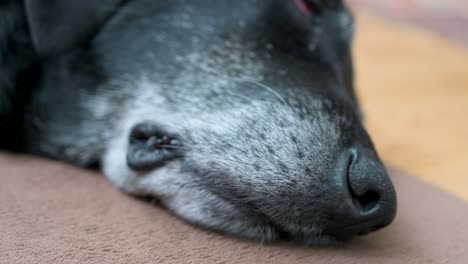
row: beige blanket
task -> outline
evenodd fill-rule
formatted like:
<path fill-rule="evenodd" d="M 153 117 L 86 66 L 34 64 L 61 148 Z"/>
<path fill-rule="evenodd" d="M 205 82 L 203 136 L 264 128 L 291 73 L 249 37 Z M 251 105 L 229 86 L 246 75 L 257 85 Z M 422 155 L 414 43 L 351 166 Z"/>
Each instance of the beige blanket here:
<path fill-rule="evenodd" d="M 135 263 L 282 263 L 290 264 L 301 263 L 350 263 L 468 263 L 468 204 L 406 175 L 395 171 L 391 173 L 399 195 L 399 211 L 395 222 L 388 228 L 369 236 L 359 238 L 348 245 L 336 248 L 306 248 L 284 244 L 261 245 L 257 243 L 238 240 L 198 229 L 184 223 L 172 216 L 165 210 L 127 196 L 119 192 L 99 174 L 70 167 L 63 164 L 23 157 L 0 155 L 0 263 L 16 264 L 27 263 L 94 263 L 98 264 Z"/>

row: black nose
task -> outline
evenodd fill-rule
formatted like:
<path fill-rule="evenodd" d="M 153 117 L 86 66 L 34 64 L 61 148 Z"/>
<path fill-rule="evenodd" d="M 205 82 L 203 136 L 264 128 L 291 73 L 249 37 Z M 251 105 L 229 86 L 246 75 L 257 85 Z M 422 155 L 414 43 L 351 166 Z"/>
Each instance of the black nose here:
<path fill-rule="evenodd" d="M 374 231 L 390 224 L 394 219 L 396 212 L 396 197 L 394 188 L 388 175 L 384 167 L 372 151 L 362 148 L 353 148 L 342 155 L 338 163 L 335 180 L 336 180 L 337 192 L 343 194 L 344 200 L 340 205 L 331 210 L 331 219 L 328 232 L 337 237 L 347 238 L 357 235 L 363 235 Z"/>

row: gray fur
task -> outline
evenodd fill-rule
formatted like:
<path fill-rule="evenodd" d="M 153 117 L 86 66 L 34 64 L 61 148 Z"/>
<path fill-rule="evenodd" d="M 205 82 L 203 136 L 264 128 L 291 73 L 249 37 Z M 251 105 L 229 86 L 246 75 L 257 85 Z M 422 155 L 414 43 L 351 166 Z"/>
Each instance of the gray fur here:
<path fill-rule="evenodd" d="M 348 149 L 358 145 L 366 149 L 366 157 L 375 161 L 374 168 L 383 171 L 369 139 L 361 123 L 352 85 L 349 51 L 353 28 L 351 16 L 341 4 L 332 5 L 319 22 L 305 19 L 291 1 L 268 0 L 220 1 L 170 1 L 134 0 L 115 14 L 93 39 L 84 54 L 93 58 L 93 70 L 105 77 L 91 90 L 76 75 L 58 78 L 57 70 L 82 59 L 82 53 L 66 56 L 46 67 L 40 92 L 36 94 L 29 112 L 55 105 L 43 114 L 29 115 L 28 152 L 63 160 L 81 166 L 100 163 L 104 174 L 115 186 L 132 195 L 156 197 L 174 213 L 189 222 L 233 235 L 265 241 L 277 240 L 286 233 L 296 240 L 308 243 L 330 243 L 336 239 L 328 230 L 335 208 L 345 207 L 344 198 L 333 191 L 342 182 L 337 163 Z M 137 171 L 130 168 L 127 161 L 130 135 L 133 127 L 142 122 L 153 123 L 179 138 L 182 144 L 174 147 L 183 154 L 178 158 L 153 170 Z M 65 101 L 59 96 L 52 102 L 49 94 L 58 87 L 70 90 Z"/>

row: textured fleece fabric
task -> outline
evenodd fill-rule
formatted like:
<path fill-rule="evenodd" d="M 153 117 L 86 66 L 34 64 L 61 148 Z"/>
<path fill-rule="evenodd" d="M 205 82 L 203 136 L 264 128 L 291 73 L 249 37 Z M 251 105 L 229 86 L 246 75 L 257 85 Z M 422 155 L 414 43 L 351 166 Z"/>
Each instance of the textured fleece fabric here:
<path fill-rule="evenodd" d="M 399 207 L 395 222 L 389 227 L 374 234 L 356 239 L 347 245 L 331 248 L 309 248 L 278 243 L 268 245 L 235 239 L 199 229 L 184 223 L 161 208 L 125 195 L 117 190 L 99 174 L 58 163 L 26 157 L 18 157 L 2 154 L 0 160 L 0 263 L 16 264 L 27 263 L 94 263 L 98 264 L 139 263 L 282 263 L 290 264 L 303 263 L 349 263 L 468 263 L 468 205 L 450 195 L 395 170 L 390 171 L 398 193 Z"/>

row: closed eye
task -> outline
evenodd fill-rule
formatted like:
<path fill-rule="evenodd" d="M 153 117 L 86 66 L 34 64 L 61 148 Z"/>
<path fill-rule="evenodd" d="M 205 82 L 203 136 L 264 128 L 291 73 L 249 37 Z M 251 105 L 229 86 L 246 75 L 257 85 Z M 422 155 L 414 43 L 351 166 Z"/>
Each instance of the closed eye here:
<path fill-rule="evenodd" d="M 318 15 L 320 14 L 322 10 L 322 6 L 320 5 L 319 1 L 309 0 L 294 0 L 295 3 L 300 10 L 305 14 L 309 16 Z"/>

